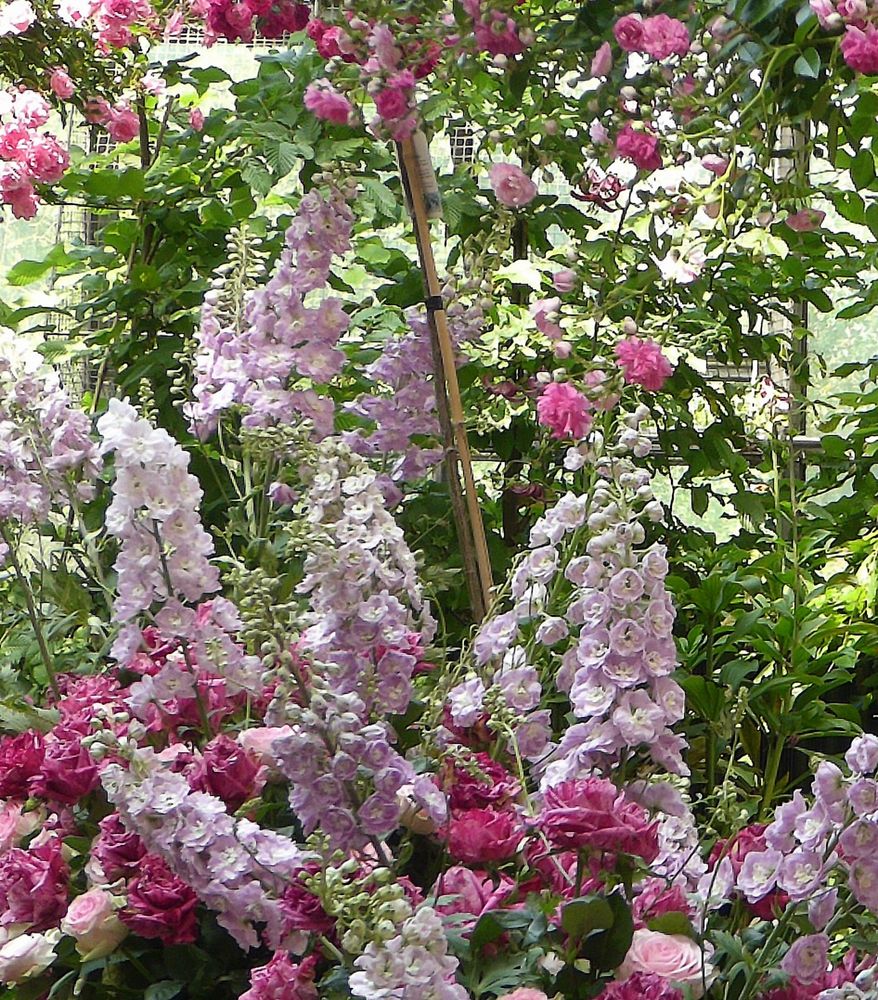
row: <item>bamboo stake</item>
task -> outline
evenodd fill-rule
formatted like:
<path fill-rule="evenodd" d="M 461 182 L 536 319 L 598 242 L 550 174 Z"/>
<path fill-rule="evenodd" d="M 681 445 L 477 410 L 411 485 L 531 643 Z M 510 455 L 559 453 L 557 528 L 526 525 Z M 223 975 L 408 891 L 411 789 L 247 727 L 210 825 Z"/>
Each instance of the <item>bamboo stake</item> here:
<path fill-rule="evenodd" d="M 449 484 L 456 478 L 458 464 L 463 477 L 465 508 L 460 512 L 454 503 L 454 487 L 450 487 L 460 543 L 466 561 L 471 538 L 479 586 L 470 592 L 475 616 L 480 621 L 491 604 L 492 572 L 482 516 L 476 489 L 455 360 L 455 356 L 432 246 L 425 190 L 417 155 L 412 138 L 397 143 L 403 183 L 408 193 L 418 250 L 428 301 L 428 317 L 439 355 L 434 376 L 437 383 L 437 403 L 440 395 L 439 382 L 447 401 L 447 408 L 438 405 L 440 420 L 445 423 L 446 457 L 449 461 Z"/>

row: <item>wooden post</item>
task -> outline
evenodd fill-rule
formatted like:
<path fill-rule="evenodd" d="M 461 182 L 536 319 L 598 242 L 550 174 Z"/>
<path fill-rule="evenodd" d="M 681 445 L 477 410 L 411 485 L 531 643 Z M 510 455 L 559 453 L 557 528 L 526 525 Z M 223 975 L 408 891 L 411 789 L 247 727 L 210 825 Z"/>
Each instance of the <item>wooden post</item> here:
<path fill-rule="evenodd" d="M 427 309 L 433 347 L 437 410 L 443 434 L 450 495 L 475 619 L 481 622 L 491 604 L 492 574 L 483 521 L 477 494 L 457 374 L 454 347 L 450 332 L 432 246 L 427 199 L 417 152 L 412 138 L 397 143 L 403 184 L 408 197 L 427 297 Z"/>

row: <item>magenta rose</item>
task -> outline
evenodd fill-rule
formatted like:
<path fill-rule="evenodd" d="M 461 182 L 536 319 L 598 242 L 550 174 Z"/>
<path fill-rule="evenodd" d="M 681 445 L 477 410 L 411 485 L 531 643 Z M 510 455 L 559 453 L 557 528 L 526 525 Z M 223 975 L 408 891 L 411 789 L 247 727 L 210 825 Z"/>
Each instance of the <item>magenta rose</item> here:
<path fill-rule="evenodd" d="M 629 122 L 624 125 L 617 136 L 615 144 L 615 150 L 617 157 L 631 161 L 640 169 L 647 171 L 652 171 L 662 168 L 662 159 L 659 149 L 659 140 L 649 129 L 637 130 Z"/>
<path fill-rule="evenodd" d="M 659 855 L 658 822 L 651 822 L 647 810 L 630 800 L 608 779 L 588 778 L 566 781 L 547 791 L 544 797 L 543 807 L 537 819 L 538 826 L 554 846 L 567 850 L 588 850 L 606 852 L 620 852 L 640 857 L 648 864 Z"/>
<path fill-rule="evenodd" d="M 613 27 L 613 32 L 620 47 L 626 52 L 638 52 L 643 50 L 643 20 L 639 14 L 627 14 L 617 20 Z"/>
<path fill-rule="evenodd" d="M 502 765 L 483 752 L 473 753 L 471 760 L 458 764 L 452 764 L 443 784 L 448 794 L 448 803 L 451 809 L 458 810 L 498 807 L 516 798 L 520 790 L 520 784 Z"/>
<path fill-rule="evenodd" d="M 138 835 L 128 831 L 118 813 L 112 813 L 99 823 L 100 833 L 92 845 L 91 856 L 98 862 L 108 882 L 113 882 L 120 878 L 129 878 L 139 870 L 140 863 L 147 853 L 145 846 Z"/>
<path fill-rule="evenodd" d="M 290 883 L 285 890 L 280 906 L 284 919 L 285 932 L 300 931 L 322 934 L 328 934 L 335 929 L 335 919 L 327 914 L 319 898 L 305 886 L 301 878 L 302 873 L 316 874 L 321 871 L 321 865 L 317 863 L 310 863 L 290 874 Z"/>
<path fill-rule="evenodd" d="M 220 798 L 233 811 L 257 794 L 264 783 L 260 776 L 260 766 L 254 755 L 234 740 L 225 735 L 219 735 L 208 743 L 189 777 L 190 786 L 195 790 L 207 792 Z"/>
<path fill-rule="evenodd" d="M 469 864 L 477 864 L 508 859 L 515 853 L 524 833 L 519 817 L 509 810 L 467 809 L 453 815 L 447 829 L 449 855 L 456 860 Z"/>
<path fill-rule="evenodd" d="M 660 60 L 664 59 L 674 54 L 682 56 L 688 53 L 691 43 L 687 28 L 682 22 L 665 14 L 659 14 L 648 18 L 643 22 L 641 43 L 643 50 L 654 58 Z"/>
<path fill-rule="evenodd" d="M 632 913 L 637 927 L 644 926 L 653 919 L 666 913 L 681 913 L 690 917 L 693 911 L 684 891 L 678 886 L 669 887 L 663 878 L 645 880 L 639 893 L 632 902 Z"/>
<path fill-rule="evenodd" d="M 30 779 L 39 773 L 45 755 L 44 738 L 39 732 L 25 732 L 18 735 L 0 739 L 0 798 L 6 799 L 13 798 L 23 799 L 28 797 L 28 786 Z"/>
<path fill-rule="evenodd" d="M 840 49 L 845 62 L 855 71 L 869 75 L 878 74 L 878 28 L 871 24 L 866 23 L 862 28 L 852 24 L 847 25 L 845 35 L 840 42 Z"/>
<path fill-rule="evenodd" d="M 598 996 L 597 1000 L 683 1000 L 682 992 L 665 979 L 660 976 L 650 973 L 636 972 L 623 982 L 616 982 L 608 985 L 602 993 Z"/>
<path fill-rule="evenodd" d="M 82 747 L 82 735 L 75 727 L 57 726 L 46 742 L 46 753 L 38 775 L 31 780 L 29 787 L 30 793 L 63 805 L 72 805 L 96 789 L 100 782 L 99 767 L 86 748 Z"/>
<path fill-rule="evenodd" d="M 509 897 L 517 891 L 517 886 L 512 880 L 503 875 L 493 876 L 484 871 L 476 871 L 460 866 L 453 866 L 438 878 L 430 894 L 438 897 L 452 897 L 445 901 L 437 903 L 434 908 L 445 917 L 460 914 L 471 914 L 474 919 L 468 924 L 458 925 L 470 928 L 483 913 L 504 906 Z"/>
<path fill-rule="evenodd" d="M 0 925 L 23 924 L 33 931 L 40 931 L 56 926 L 67 910 L 69 870 L 61 854 L 61 841 L 51 838 L 38 847 L 28 850 L 13 848 L 0 857 Z"/>
<path fill-rule="evenodd" d="M 318 992 L 314 982 L 319 957 L 315 954 L 310 955 L 297 964 L 292 961 L 288 953 L 278 951 L 267 965 L 254 968 L 251 974 L 250 989 L 241 996 L 240 1000 L 276 1000 L 281 997 L 285 1000 L 318 1000 Z"/>
<path fill-rule="evenodd" d="M 127 904 L 120 914 L 121 920 L 130 930 L 144 938 L 158 939 L 165 945 L 193 943 L 197 935 L 197 924 L 195 912 L 197 898 L 192 890 L 170 870 L 163 860 L 153 855 L 147 855 L 140 864 L 139 874 L 128 886 Z"/>

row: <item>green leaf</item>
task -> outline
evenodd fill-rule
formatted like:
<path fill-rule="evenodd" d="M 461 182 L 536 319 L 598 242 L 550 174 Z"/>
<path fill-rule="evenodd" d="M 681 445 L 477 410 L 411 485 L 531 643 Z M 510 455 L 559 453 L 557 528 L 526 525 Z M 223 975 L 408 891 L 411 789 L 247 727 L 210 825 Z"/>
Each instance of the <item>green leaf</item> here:
<path fill-rule="evenodd" d="M 694 931 L 691 920 L 685 913 L 675 911 L 664 913 L 648 921 L 647 925 L 650 930 L 667 934 L 694 937 Z"/>
<path fill-rule="evenodd" d="M 612 926 L 614 919 L 614 914 L 610 905 L 603 896 L 592 895 L 573 900 L 564 907 L 562 913 L 562 928 L 572 937 L 578 940 L 585 938 L 597 931 L 606 930 Z"/>
<path fill-rule="evenodd" d="M 34 729 L 41 732 L 48 732 L 60 719 L 58 712 L 48 709 L 39 709 L 29 705 L 19 699 L 13 705 L 0 701 L 0 727 L 8 732 L 24 732 L 30 729 Z"/>
<path fill-rule="evenodd" d="M 849 169 L 850 176 L 855 186 L 859 189 L 867 188 L 874 180 L 876 175 L 874 158 L 872 152 L 866 149 L 861 149 L 854 158 Z"/>
<path fill-rule="evenodd" d="M 634 931 L 634 924 L 630 910 L 621 893 L 616 892 L 606 898 L 613 912 L 613 924 L 608 930 L 593 934 L 585 940 L 580 948 L 580 956 L 589 959 L 594 967 L 603 970 L 615 969 L 622 963 L 630 947 Z"/>
<path fill-rule="evenodd" d="M 152 984 L 144 991 L 144 1000 L 170 1000 L 178 995 L 183 988 L 183 983 L 172 980 L 164 980 Z"/>
<path fill-rule="evenodd" d="M 799 76 L 807 78 L 818 78 L 821 67 L 821 59 L 818 51 L 814 48 L 809 48 L 798 57 L 793 66 L 794 73 Z"/>
<path fill-rule="evenodd" d="M 26 260 L 20 261 L 11 268 L 7 275 L 7 282 L 12 285 L 19 286 L 30 284 L 39 279 L 49 272 L 71 262 L 71 259 L 62 243 L 55 245 L 49 253 L 42 261 Z"/>

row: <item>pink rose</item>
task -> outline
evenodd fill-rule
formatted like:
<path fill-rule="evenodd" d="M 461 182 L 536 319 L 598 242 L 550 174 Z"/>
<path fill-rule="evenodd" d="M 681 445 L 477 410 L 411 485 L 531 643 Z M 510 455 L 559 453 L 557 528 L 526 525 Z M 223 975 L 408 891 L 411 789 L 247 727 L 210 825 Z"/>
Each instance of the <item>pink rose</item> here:
<path fill-rule="evenodd" d="M 576 286 L 578 277 L 575 270 L 568 268 L 564 268 L 554 273 L 552 277 L 555 290 L 561 294 L 566 294 L 572 291 Z"/>
<path fill-rule="evenodd" d="M 795 213 L 789 214 L 785 220 L 786 225 L 796 232 L 808 232 L 813 231 L 821 226 L 825 218 L 826 213 L 820 210 L 804 208 Z"/>
<path fill-rule="evenodd" d="M 192 108 L 189 113 L 189 124 L 193 131 L 200 133 L 203 129 L 204 125 L 204 114 L 199 108 Z"/>
<path fill-rule="evenodd" d="M 526 987 L 521 987 L 501 996 L 497 1000 L 548 1000 L 546 993 L 538 989 Z"/>
<path fill-rule="evenodd" d="M 642 883 L 642 889 L 633 900 L 632 911 L 636 926 L 644 926 L 655 917 L 668 913 L 681 913 L 691 917 L 692 910 L 685 893 L 679 886 L 668 887 L 667 881 L 660 878 L 651 878 Z"/>
<path fill-rule="evenodd" d="M 31 143 L 26 155 L 26 163 L 35 180 L 41 183 L 54 183 L 60 179 L 69 166 L 69 155 L 53 136 L 43 135 Z"/>
<path fill-rule="evenodd" d="M 609 42 L 605 42 L 599 47 L 592 60 L 589 73 L 591 77 L 603 77 L 607 76 L 611 69 L 613 64 L 612 53 L 612 49 Z"/>
<path fill-rule="evenodd" d="M 580 440 L 586 436 L 591 428 L 593 419 L 591 415 L 592 403 L 581 393 L 568 383 L 558 383 L 552 382 L 547 385 L 537 401 L 537 414 L 539 423 L 551 429 L 553 437 L 557 439 L 569 438 Z"/>
<path fill-rule="evenodd" d="M 73 81 L 64 67 L 56 67 L 53 71 L 50 77 L 50 86 L 54 94 L 61 99 L 67 99 L 72 96 L 76 89 Z"/>
<path fill-rule="evenodd" d="M 22 802 L 8 801 L 0 804 L 0 854 L 4 853 L 17 845 L 21 839 L 34 831 L 41 823 L 41 816 L 39 811 L 33 810 L 27 813 L 22 813 Z"/>
<path fill-rule="evenodd" d="M 165 945 L 193 943 L 197 936 L 197 923 L 195 911 L 198 901 L 193 891 L 171 871 L 162 859 L 148 854 L 140 864 L 138 876 L 131 881 L 128 887 L 127 906 L 119 913 L 124 924 L 139 936 L 150 939 L 158 939 Z"/>
<path fill-rule="evenodd" d="M 637 972 L 656 975 L 678 987 L 690 986 L 695 997 L 702 995 L 704 957 L 701 948 L 690 938 L 683 935 L 671 935 L 642 928 L 635 931 L 629 950 L 622 964 L 617 971 L 617 979 L 624 981 Z"/>
<path fill-rule="evenodd" d="M 36 128 L 46 123 L 50 117 L 51 109 L 49 104 L 43 96 L 36 91 L 24 89 L 15 94 L 13 113 L 18 122 L 28 128 Z"/>
<path fill-rule="evenodd" d="M 615 144 L 616 157 L 631 160 L 639 169 L 650 171 L 660 169 L 662 165 L 662 159 L 658 139 L 649 129 L 637 130 L 629 122 L 624 125 L 617 136 Z"/>
<path fill-rule="evenodd" d="M 353 114 L 353 107 L 347 98 L 336 90 L 331 84 L 324 80 L 317 80 L 308 85 L 304 97 L 304 106 L 317 117 L 335 124 L 342 125 L 349 124 Z"/>
<path fill-rule="evenodd" d="M 499 163 L 492 166 L 489 173 L 491 185 L 498 201 L 509 207 L 519 208 L 527 205 L 535 198 L 538 192 L 536 184 L 517 166 L 507 163 Z"/>
<path fill-rule="evenodd" d="M 254 968 L 250 980 L 250 989 L 241 996 L 239 1000 L 274 1000 L 281 997 L 285 1000 L 318 1000 L 318 993 L 314 980 L 319 959 L 316 954 L 310 955 L 297 964 L 293 962 L 287 952 L 280 951 L 275 954 L 267 965 Z"/>
<path fill-rule="evenodd" d="M 661 347 L 653 340 L 631 336 L 617 343 L 615 353 L 626 383 L 640 385 L 650 391 L 659 391 L 673 372 L 673 367 L 661 351 Z"/>
<path fill-rule="evenodd" d="M 230 737 L 221 734 L 206 745 L 189 778 L 190 785 L 194 790 L 207 792 L 220 798 L 232 812 L 260 792 L 264 782 L 260 774 L 260 767 L 254 756 Z"/>
<path fill-rule="evenodd" d="M 641 43 L 643 50 L 657 60 L 662 60 L 674 54 L 682 56 L 688 53 L 691 44 L 688 32 L 685 25 L 680 21 L 665 14 L 659 14 L 648 18 L 643 22 Z"/>
<path fill-rule="evenodd" d="M 48 934 L 26 933 L 7 941 L 0 949 L 0 983 L 15 984 L 42 972 L 50 966 L 56 958 L 54 947 L 58 939 L 57 931 Z"/>
<path fill-rule="evenodd" d="M 516 851 L 524 833 L 522 825 L 518 817 L 509 810 L 499 811 L 485 808 L 463 810 L 452 816 L 448 829 L 448 852 L 453 859 L 469 864 L 479 864 L 491 861 L 501 861 L 510 858 Z"/>
<path fill-rule="evenodd" d="M 614 35 L 618 43 L 623 50 L 629 52 L 637 52 L 642 51 L 643 35 L 643 20 L 640 14 L 627 14 L 617 20 L 613 28 Z"/>
<path fill-rule="evenodd" d="M 586 849 L 598 852 L 621 852 L 640 857 L 648 863 L 652 862 L 659 854 L 658 822 L 651 822 L 647 810 L 630 800 L 610 780 L 598 778 L 567 780 L 547 791 L 544 796 L 543 806 L 538 818 L 539 827 L 554 846 L 566 850 L 577 851 Z"/>
<path fill-rule="evenodd" d="M 115 142 L 124 143 L 131 141 L 139 134 L 140 126 L 137 114 L 125 106 L 117 106 L 111 110 L 106 126 L 111 137 Z"/>
<path fill-rule="evenodd" d="M 515 883 L 505 875 L 492 876 L 483 871 L 476 871 L 460 866 L 454 866 L 445 871 L 437 880 L 432 891 L 437 897 L 453 897 L 444 902 L 436 904 L 435 909 L 445 917 L 461 914 L 470 914 L 474 918 L 470 923 L 456 926 L 472 927 L 480 916 L 487 911 L 505 906 L 507 899 L 518 890 Z"/>
<path fill-rule="evenodd" d="M 27 850 L 13 847 L 0 858 L 0 925 L 23 924 L 35 931 L 45 930 L 56 925 L 67 909 L 69 871 L 61 853 L 61 841 L 51 838 L 38 847 Z"/>
<path fill-rule="evenodd" d="M 864 28 L 860 28 L 854 25 L 847 25 L 846 33 L 840 44 L 840 49 L 845 62 L 855 71 L 869 75 L 878 73 L 878 30 L 873 24 L 866 24 Z"/>
<path fill-rule="evenodd" d="M 525 46 L 519 34 L 518 27 L 513 18 L 498 10 L 494 10 L 487 17 L 476 22 L 474 33 L 476 43 L 479 49 L 492 55 L 516 56 L 525 50 Z"/>
<path fill-rule="evenodd" d="M 127 935 L 128 930 L 120 920 L 115 910 L 113 896 L 105 890 L 98 888 L 93 888 L 73 900 L 60 925 L 62 932 L 76 939 L 76 950 L 87 961 L 105 957 L 113 952 Z"/>

